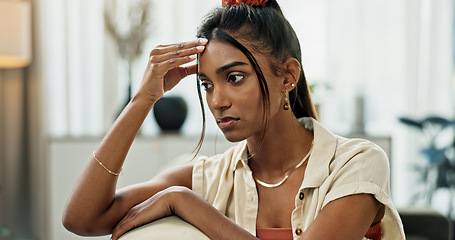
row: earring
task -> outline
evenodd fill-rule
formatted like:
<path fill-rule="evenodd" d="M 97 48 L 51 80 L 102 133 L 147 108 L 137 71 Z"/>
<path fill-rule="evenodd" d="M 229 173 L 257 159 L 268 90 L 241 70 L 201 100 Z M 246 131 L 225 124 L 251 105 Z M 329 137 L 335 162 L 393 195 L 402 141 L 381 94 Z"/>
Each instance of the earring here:
<path fill-rule="evenodd" d="M 289 110 L 290 109 L 289 100 L 289 96 L 287 91 L 285 94 L 285 102 L 283 106 L 284 111 L 285 110 Z"/>

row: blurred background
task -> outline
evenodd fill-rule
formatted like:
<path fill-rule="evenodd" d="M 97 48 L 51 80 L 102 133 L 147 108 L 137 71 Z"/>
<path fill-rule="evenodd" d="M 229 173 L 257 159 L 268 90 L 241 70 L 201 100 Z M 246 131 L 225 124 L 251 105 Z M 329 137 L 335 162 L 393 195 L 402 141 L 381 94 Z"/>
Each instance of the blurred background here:
<path fill-rule="evenodd" d="M 61 223 L 62 209 L 76 178 L 98 144 L 141 81 L 150 50 L 157 45 L 195 39 L 195 31 L 205 14 L 222 2 L 211 0 L 78 0 L 0 0 L 0 239 L 85 239 L 66 232 Z M 454 92 L 455 0 L 278 0 L 285 15 L 294 27 L 301 43 L 304 68 L 322 123 L 332 131 L 343 136 L 367 138 L 381 146 L 390 158 L 392 195 L 394 203 L 401 209 L 429 209 L 449 219 L 455 219 L 453 212 L 455 181 Z M 155 108 L 145 122 L 129 155 L 119 187 L 147 180 L 161 169 L 191 155 L 201 133 L 202 119 L 196 88 L 196 76 L 189 76 L 167 95 L 162 109 L 180 109 L 176 117 Z M 217 128 L 211 114 L 207 113 L 207 134 L 202 153 L 208 155 L 223 152 L 229 145 Z M 182 120 L 171 126 L 163 126 L 177 118 Z"/>

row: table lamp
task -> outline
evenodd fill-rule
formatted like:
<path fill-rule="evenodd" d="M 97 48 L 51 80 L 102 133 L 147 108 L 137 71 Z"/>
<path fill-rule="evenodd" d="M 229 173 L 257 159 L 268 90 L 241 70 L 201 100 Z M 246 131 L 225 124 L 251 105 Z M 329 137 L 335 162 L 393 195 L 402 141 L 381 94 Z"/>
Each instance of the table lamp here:
<path fill-rule="evenodd" d="M 31 61 L 31 11 L 30 2 L 26 1 L 0 0 L 0 68 L 20 68 L 28 66 Z"/>
<path fill-rule="evenodd" d="M 31 11 L 30 2 L 26 1 L 0 0 L 0 69 L 22 68 L 28 66 L 31 61 Z M 10 230 L 0 222 L 0 239 L 10 236 Z M 0 207 L 2 203 L 2 196 L 1 192 L 3 183 L 0 180 Z M 2 163 L 0 159 L 0 170 Z"/>

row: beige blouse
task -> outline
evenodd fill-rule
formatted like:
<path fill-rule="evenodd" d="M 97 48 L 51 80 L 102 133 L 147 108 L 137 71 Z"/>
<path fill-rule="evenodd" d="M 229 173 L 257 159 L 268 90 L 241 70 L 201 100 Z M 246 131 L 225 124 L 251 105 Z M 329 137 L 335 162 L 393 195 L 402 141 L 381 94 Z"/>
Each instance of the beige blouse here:
<path fill-rule="evenodd" d="M 393 205 L 390 195 L 389 176 L 389 163 L 386 155 L 378 146 L 366 140 L 360 139 L 348 139 L 333 134 L 323 127 L 315 120 L 311 118 L 303 118 L 299 120 L 303 126 L 314 133 L 314 146 L 305 171 L 305 176 L 299 191 L 295 197 L 295 208 L 292 213 L 291 220 L 294 238 L 297 239 L 302 232 L 309 227 L 323 207 L 332 201 L 345 196 L 362 193 L 371 194 L 380 202 L 387 207 L 381 225 L 384 240 L 405 239 L 404 233 L 401 221 L 397 211 Z M 199 157 L 193 166 L 193 190 L 234 222 L 254 235 L 256 234 L 256 221 L 258 206 L 258 196 L 255 183 L 247 160 L 246 141 L 243 141 L 225 152 L 211 157 Z"/>

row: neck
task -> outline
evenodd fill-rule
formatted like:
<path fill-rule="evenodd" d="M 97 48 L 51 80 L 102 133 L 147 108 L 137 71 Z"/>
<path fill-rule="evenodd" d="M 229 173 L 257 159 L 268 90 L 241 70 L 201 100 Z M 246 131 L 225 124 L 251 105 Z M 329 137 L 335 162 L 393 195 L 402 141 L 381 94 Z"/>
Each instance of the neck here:
<path fill-rule="evenodd" d="M 247 140 L 247 144 L 251 157 L 249 161 L 250 167 L 255 175 L 273 179 L 279 178 L 286 174 L 286 172 L 295 167 L 304 157 L 308 152 L 311 146 L 313 139 L 313 133 L 305 129 L 298 121 L 295 117 L 279 121 L 273 118 L 261 144 L 261 137 L 252 137 Z"/>

